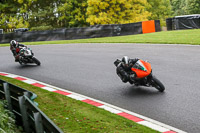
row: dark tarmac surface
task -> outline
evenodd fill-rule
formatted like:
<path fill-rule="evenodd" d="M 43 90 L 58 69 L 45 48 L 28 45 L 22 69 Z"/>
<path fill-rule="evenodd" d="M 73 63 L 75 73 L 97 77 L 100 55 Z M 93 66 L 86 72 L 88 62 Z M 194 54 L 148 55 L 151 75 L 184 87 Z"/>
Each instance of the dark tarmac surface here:
<path fill-rule="evenodd" d="M 128 110 L 145 116 L 190 133 L 195 133 L 200 132 L 200 75 L 200 50 L 199 46 L 182 45 L 138 44 L 67 44 L 63 45 L 46 45 L 30 46 L 38 59 L 41 61 L 41 66 L 30 65 L 20 66 L 19 63 L 15 63 L 11 53 L 8 47 L 0 47 L 0 71 L 11 73 L 27 77 L 65 89 L 91 97 Z M 153 69 L 153 74 L 164 84 L 166 89 L 164 93 L 161 93 L 154 88 L 144 87 L 135 87 L 127 83 L 123 84 L 116 74 L 116 69 L 113 63 L 117 58 L 121 58 L 126 55 L 132 58 L 138 58 L 150 61 Z"/>

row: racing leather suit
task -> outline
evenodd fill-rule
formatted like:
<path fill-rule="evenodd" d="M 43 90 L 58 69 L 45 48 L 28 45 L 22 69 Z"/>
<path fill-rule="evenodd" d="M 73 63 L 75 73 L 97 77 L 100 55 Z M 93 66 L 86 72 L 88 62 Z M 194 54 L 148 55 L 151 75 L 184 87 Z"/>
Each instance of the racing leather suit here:
<path fill-rule="evenodd" d="M 18 44 L 18 45 L 19 46 L 15 47 L 11 45 L 10 46 L 10 50 L 12 51 L 14 58 L 15 56 L 15 61 L 19 61 L 19 52 L 21 48 L 19 47 L 26 47 L 26 46 L 22 44 Z"/>
<path fill-rule="evenodd" d="M 132 66 L 140 59 L 134 58 L 136 59 L 129 59 L 129 63 L 128 67 L 124 67 L 123 62 L 121 60 L 117 59 L 114 63 L 117 68 L 116 69 L 117 74 L 121 79 L 125 84 L 127 81 L 130 81 L 130 77 L 131 75 L 131 78 L 135 78 L 137 76 L 135 75 L 137 74 L 133 73 L 130 75 L 130 74 Z"/>

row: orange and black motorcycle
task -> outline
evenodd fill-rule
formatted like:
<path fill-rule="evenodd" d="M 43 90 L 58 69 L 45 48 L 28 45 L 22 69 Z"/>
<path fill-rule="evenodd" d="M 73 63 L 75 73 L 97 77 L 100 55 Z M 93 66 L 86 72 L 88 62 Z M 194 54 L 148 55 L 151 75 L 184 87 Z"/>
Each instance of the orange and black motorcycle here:
<path fill-rule="evenodd" d="M 154 87 L 161 92 L 163 92 L 165 89 L 164 85 L 162 84 L 160 80 L 159 80 L 152 74 L 152 70 L 151 65 L 149 62 L 141 60 L 140 58 L 131 68 L 131 71 L 128 72 L 130 75 L 134 73 L 135 75 L 136 73 L 136 77 L 133 78 L 135 79 L 130 79 L 129 83 L 132 84 L 136 85 L 137 86 L 141 86 Z"/>

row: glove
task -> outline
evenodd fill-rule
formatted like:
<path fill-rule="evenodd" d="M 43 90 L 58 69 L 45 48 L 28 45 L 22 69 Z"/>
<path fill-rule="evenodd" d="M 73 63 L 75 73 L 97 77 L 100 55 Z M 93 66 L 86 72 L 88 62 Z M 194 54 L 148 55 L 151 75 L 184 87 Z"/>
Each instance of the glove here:
<path fill-rule="evenodd" d="M 118 59 L 114 62 L 115 67 L 116 65 L 116 68 L 121 61 Z"/>
<path fill-rule="evenodd" d="M 135 74 L 131 74 L 129 77 L 130 80 L 133 81 L 135 80 L 136 75 Z"/>

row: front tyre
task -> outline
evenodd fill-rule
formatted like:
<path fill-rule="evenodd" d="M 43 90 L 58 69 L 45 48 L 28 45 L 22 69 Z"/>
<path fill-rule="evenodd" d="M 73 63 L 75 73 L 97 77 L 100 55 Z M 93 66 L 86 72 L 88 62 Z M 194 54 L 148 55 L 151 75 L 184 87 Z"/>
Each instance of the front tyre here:
<path fill-rule="evenodd" d="M 165 88 L 163 84 L 154 76 L 152 76 L 152 84 L 155 88 L 161 92 L 164 92 Z"/>
<path fill-rule="evenodd" d="M 24 65 L 23 64 L 20 60 L 19 63 L 20 65 Z"/>
<path fill-rule="evenodd" d="M 40 62 L 37 58 L 33 57 L 32 59 L 34 63 L 36 63 L 38 66 L 42 64 Z"/>

